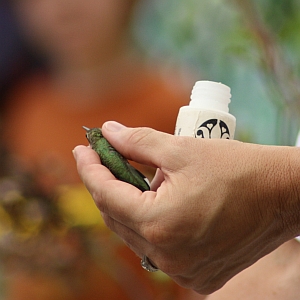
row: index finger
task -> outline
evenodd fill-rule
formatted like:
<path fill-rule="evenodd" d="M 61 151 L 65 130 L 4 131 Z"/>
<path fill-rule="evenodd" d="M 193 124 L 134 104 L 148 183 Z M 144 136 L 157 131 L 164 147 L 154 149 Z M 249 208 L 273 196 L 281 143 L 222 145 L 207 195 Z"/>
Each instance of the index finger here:
<path fill-rule="evenodd" d="M 114 179 L 114 176 L 110 173 L 108 169 L 101 165 L 100 159 L 97 153 L 92 149 L 88 147 L 84 146 L 76 146 L 73 151 L 74 156 L 77 165 L 77 169 L 81 179 L 90 191 L 89 186 L 93 190 L 97 187 L 93 185 L 96 184 L 94 179 L 97 175 L 99 182 Z"/>
<path fill-rule="evenodd" d="M 143 203 L 145 198 L 142 192 L 137 188 L 129 184 L 116 179 L 110 171 L 104 166 L 100 164 L 100 160 L 98 154 L 90 148 L 83 146 L 78 146 L 73 149 L 74 156 L 76 160 L 78 172 L 83 182 L 92 196 L 99 210 L 110 216 L 112 218 L 139 233 L 141 229 L 137 226 L 140 222 Z"/>

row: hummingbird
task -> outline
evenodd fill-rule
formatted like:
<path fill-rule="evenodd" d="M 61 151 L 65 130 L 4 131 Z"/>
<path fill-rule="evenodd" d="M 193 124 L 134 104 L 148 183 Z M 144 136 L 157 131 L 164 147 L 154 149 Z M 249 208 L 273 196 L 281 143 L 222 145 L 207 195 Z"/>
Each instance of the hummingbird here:
<path fill-rule="evenodd" d="M 102 134 L 101 128 L 90 128 L 83 126 L 86 131 L 86 137 L 89 142 L 92 149 L 99 155 L 102 165 L 108 168 L 113 175 L 118 179 L 133 185 L 139 189 L 143 192 L 149 190 L 150 190 L 149 182 L 147 178 L 139 171 L 132 166 L 125 157 L 120 154 L 106 139 Z"/>

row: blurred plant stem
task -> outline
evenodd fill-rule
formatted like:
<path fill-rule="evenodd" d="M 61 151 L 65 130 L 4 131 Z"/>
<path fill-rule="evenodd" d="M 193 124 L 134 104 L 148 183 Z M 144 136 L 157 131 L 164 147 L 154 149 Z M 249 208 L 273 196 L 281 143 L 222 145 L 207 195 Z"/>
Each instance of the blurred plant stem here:
<path fill-rule="evenodd" d="M 237 7 L 240 11 L 242 17 L 249 32 L 252 37 L 260 55 L 259 60 L 260 67 L 266 76 L 267 81 L 270 85 L 271 97 L 277 108 L 277 134 L 278 132 L 277 142 L 281 144 L 293 144 L 292 136 L 296 126 L 298 131 L 300 116 L 300 79 L 295 73 L 294 69 L 283 53 L 280 43 L 278 41 L 278 37 L 275 32 L 271 31 L 270 29 L 264 21 L 254 1 L 250 0 L 231 0 Z"/>

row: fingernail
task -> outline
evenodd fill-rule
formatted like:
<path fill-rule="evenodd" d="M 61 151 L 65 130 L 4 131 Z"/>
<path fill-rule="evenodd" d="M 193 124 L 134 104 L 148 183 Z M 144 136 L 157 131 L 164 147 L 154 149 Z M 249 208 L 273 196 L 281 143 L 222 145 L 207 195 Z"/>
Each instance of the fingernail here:
<path fill-rule="evenodd" d="M 75 147 L 72 151 L 72 153 L 75 159 L 77 158 L 78 151 L 77 151 L 79 147 L 85 147 L 87 146 L 77 145 L 79 146 L 75 146 Z"/>
<path fill-rule="evenodd" d="M 72 153 L 75 159 L 76 159 L 76 154 L 75 147 L 72 151 Z"/>
<path fill-rule="evenodd" d="M 115 132 L 119 131 L 127 127 L 125 127 L 125 126 L 117 122 L 113 121 L 108 121 L 103 124 L 103 127 L 107 128 L 105 129 L 109 131 Z"/>

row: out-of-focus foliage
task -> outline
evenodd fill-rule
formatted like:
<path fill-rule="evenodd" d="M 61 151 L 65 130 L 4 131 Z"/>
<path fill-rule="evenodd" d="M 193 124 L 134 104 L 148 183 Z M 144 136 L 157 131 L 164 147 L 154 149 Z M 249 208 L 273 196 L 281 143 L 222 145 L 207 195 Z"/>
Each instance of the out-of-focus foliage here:
<path fill-rule="evenodd" d="M 159 56 L 171 64 L 176 63 L 187 65 L 197 75 L 197 79 L 205 79 L 222 82 L 230 86 L 232 90 L 232 97 L 231 112 L 237 116 L 237 138 L 265 144 L 293 144 L 298 130 L 300 114 L 300 93 L 298 88 L 300 61 L 299 55 L 300 39 L 300 2 L 296 0 L 212 0 L 208 1 L 186 0 L 157 0 L 152 2 L 145 1 L 146 7 L 143 14 L 139 14 L 136 24 L 135 33 L 144 49 L 152 56 Z"/>

